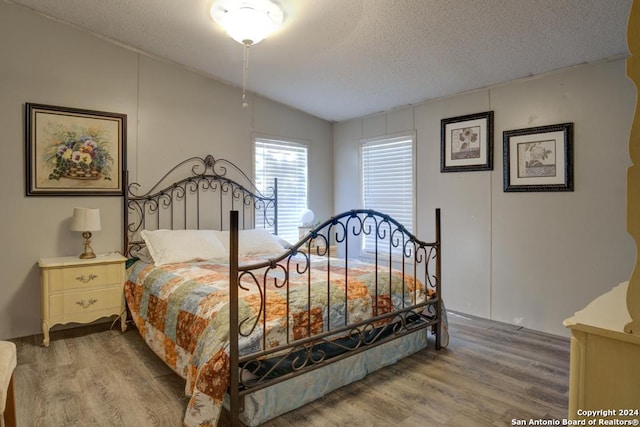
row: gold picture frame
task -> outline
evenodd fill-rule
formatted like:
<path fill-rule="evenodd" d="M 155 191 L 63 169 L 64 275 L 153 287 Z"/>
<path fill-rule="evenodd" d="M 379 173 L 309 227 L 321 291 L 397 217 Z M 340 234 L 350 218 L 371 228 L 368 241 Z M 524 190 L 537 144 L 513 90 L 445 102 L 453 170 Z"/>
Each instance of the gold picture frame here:
<path fill-rule="evenodd" d="M 25 103 L 26 172 L 26 196 L 122 196 L 124 191 L 123 176 L 126 169 L 126 114 L 72 108 L 32 103 Z"/>

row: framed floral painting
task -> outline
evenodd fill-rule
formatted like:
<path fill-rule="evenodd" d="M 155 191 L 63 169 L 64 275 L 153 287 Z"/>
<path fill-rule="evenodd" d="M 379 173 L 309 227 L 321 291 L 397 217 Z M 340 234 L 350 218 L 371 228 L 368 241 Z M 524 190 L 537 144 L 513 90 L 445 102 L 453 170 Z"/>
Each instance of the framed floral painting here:
<path fill-rule="evenodd" d="M 53 195 L 74 196 L 123 195 L 124 188 L 123 179 L 125 169 L 126 139 L 126 115 L 122 114 L 29 103 L 27 102 L 25 115 L 26 119 L 26 196 L 46 196 Z"/>
<path fill-rule="evenodd" d="M 573 191 L 574 187 L 573 176 L 573 122 L 561 124 L 506 131 L 503 132 L 504 160 L 504 192 L 561 191 Z"/>
<path fill-rule="evenodd" d="M 493 111 L 486 112 L 450 118 L 441 120 L 441 172 L 480 171 L 493 169 Z"/>

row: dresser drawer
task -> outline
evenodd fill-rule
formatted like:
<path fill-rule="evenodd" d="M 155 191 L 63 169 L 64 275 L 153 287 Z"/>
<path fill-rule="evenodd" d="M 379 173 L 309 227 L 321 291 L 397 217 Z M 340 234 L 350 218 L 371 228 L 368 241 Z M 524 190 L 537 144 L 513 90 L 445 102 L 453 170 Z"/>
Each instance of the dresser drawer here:
<path fill-rule="evenodd" d="M 115 314 L 119 314 L 121 306 L 123 294 L 123 288 L 120 286 L 111 288 L 81 292 L 72 292 L 56 295 L 51 295 L 49 299 L 49 314 L 52 319 L 63 315 L 69 321 L 84 314 L 95 313 L 102 313 L 102 315 Z"/>
<path fill-rule="evenodd" d="M 70 268 L 55 268 L 47 270 L 43 273 L 49 275 L 49 290 L 52 292 L 57 291 L 79 289 L 90 287 L 97 287 L 115 284 L 120 284 L 123 279 L 121 276 L 123 269 L 123 265 L 118 263 L 114 264 L 110 264 L 78 266 Z"/>

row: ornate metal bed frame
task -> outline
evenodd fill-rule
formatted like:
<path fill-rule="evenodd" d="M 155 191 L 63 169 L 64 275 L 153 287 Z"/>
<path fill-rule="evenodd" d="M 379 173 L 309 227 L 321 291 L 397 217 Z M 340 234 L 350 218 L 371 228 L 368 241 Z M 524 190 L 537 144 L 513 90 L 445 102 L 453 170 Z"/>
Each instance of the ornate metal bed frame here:
<path fill-rule="evenodd" d="M 262 195 L 244 172 L 230 162 L 209 155 L 204 158 L 194 157 L 179 163 L 166 174 L 146 193 L 136 194 L 139 187 L 136 183 L 128 184 L 124 199 L 125 255 L 132 257 L 145 245 L 138 233 L 144 229 L 228 228 L 230 232 L 230 415 L 232 425 L 239 425 L 239 414 L 243 409 L 245 395 L 414 332 L 430 328 L 435 336 L 435 349 L 441 348 L 440 213 L 436 208 L 435 241 L 428 243 L 418 239 L 393 218 L 376 211 L 357 209 L 337 215 L 316 226 L 307 235 L 276 258 L 254 265 L 239 265 L 239 230 L 247 228 L 267 228 L 277 234 L 277 182 L 268 190 L 269 196 Z M 344 266 L 345 284 L 349 275 L 350 250 L 356 252 L 362 236 L 374 238 L 376 251 L 372 256 L 375 272 L 374 318 L 351 323 L 346 315 L 344 324 L 332 328 L 330 319 L 326 322 L 331 330 L 316 334 L 311 333 L 311 254 L 325 261 L 328 283 L 335 258 L 329 257 L 329 247 L 337 244 Z M 258 328 L 266 328 L 266 304 L 269 285 L 288 291 L 289 272 L 307 275 L 307 293 L 308 299 L 306 336 L 301 339 L 288 338 L 286 343 L 269 349 L 262 334 L 261 352 L 241 355 L 239 341 L 247 338 Z M 392 280 L 390 266 L 401 272 L 403 307 L 393 311 L 378 309 L 378 292 L 390 291 Z M 239 290 L 254 286 L 262 297 L 261 309 L 256 318 L 239 318 Z M 405 306 L 405 280 L 412 280 L 409 275 L 421 280 L 431 294 L 423 300 Z M 166 185 L 170 178 L 190 166 L 190 174 Z M 286 337 L 292 337 L 289 321 L 289 308 L 287 304 Z M 215 200 L 218 207 L 212 209 L 206 198 Z M 224 220 L 224 210 L 230 211 L 228 226 Z M 204 220 L 204 215 L 217 217 L 213 222 Z M 275 375 L 286 366 L 289 373 Z M 236 174 L 245 184 L 230 178 Z M 248 380 L 243 372 L 252 374 Z"/>
<path fill-rule="evenodd" d="M 126 188 L 123 205 L 124 225 L 124 245 L 125 255 L 135 255 L 144 245 L 144 241 L 139 237 L 139 232 L 150 227 L 154 229 L 221 229 L 230 228 L 229 224 L 225 227 L 224 223 L 226 212 L 237 210 L 240 214 L 242 228 L 255 228 L 256 224 L 277 234 L 277 179 L 272 187 L 267 189 L 268 195 L 261 194 L 246 174 L 234 164 L 224 159 L 216 159 L 210 154 L 204 158 L 192 157 L 177 164 L 161 177 L 146 193 L 138 194 L 140 183 L 129 183 L 128 172 L 125 176 Z M 217 210 L 217 216 L 211 204 L 205 205 L 204 200 L 207 194 Z M 208 214 L 205 223 L 202 214 Z M 191 173 L 184 177 L 185 169 Z M 238 180 L 243 180 L 246 184 L 240 184 Z M 209 221 L 216 215 L 215 222 Z M 232 179 L 234 173 L 238 178 Z"/>

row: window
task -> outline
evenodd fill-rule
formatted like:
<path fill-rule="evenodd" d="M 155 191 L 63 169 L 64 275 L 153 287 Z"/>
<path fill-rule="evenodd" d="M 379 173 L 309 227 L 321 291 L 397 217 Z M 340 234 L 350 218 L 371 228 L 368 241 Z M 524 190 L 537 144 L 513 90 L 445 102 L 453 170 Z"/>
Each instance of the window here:
<path fill-rule="evenodd" d="M 414 158 L 415 137 L 413 133 L 396 136 L 364 140 L 361 146 L 361 169 L 363 205 L 365 209 L 372 209 L 389 215 L 405 226 L 409 231 L 413 232 L 414 216 L 415 173 Z M 363 248 L 365 252 L 375 252 L 375 236 L 365 235 L 363 241 Z M 380 250 L 384 248 L 378 240 Z"/>
<path fill-rule="evenodd" d="M 255 142 L 255 183 L 259 191 L 268 194 L 267 189 L 273 186 L 274 178 L 278 178 L 278 235 L 289 242 L 295 242 L 299 240 L 298 233 L 298 228 L 302 211 L 307 207 L 308 159 L 308 148 L 305 144 L 281 140 L 256 137 Z"/>

